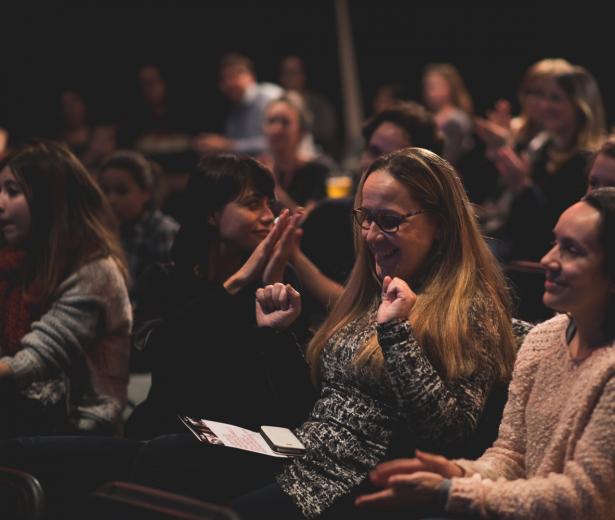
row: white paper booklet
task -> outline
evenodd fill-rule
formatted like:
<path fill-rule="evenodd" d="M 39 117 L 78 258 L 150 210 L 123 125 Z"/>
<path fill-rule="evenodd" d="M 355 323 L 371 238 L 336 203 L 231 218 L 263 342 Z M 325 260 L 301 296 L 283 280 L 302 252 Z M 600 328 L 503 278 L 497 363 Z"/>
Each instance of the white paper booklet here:
<path fill-rule="evenodd" d="M 186 416 L 179 416 L 179 418 L 196 437 L 202 442 L 230 447 L 270 456 L 281 458 L 287 458 L 289 456 L 273 451 L 269 446 L 260 433 L 236 426 L 224 423 L 202 419 L 197 419 Z"/>

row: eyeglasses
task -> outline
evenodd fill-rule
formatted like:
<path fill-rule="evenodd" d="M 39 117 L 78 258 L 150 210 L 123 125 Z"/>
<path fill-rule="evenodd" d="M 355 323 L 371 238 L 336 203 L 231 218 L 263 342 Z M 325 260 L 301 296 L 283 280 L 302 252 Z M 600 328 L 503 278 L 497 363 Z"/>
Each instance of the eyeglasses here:
<path fill-rule="evenodd" d="M 351 210 L 357 223 L 362 229 L 369 230 L 373 222 L 375 222 L 382 232 L 390 234 L 396 233 L 399 229 L 400 225 L 408 219 L 412 217 L 426 212 L 426 210 L 419 210 L 408 213 L 404 215 L 400 215 L 388 213 L 378 213 L 374 214 L 365 208 L 358 208 Z"/>

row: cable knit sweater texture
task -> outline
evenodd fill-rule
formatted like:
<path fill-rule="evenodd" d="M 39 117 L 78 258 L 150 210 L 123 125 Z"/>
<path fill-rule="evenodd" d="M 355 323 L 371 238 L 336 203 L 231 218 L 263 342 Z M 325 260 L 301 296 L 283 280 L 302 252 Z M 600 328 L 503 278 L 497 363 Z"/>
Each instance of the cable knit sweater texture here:
<path fill-rule="evenodd" d="M 126 285 L 114 260 L 108 257 L 89 263 L 65 279 L 58 288 L 50 308 L 39 320 L 32 323 L 31 330 L 21 341 L 21 350 L 14 355 L 1 357 L 0 361 L 7 363 L 14 372 L 14 377 L 22 392 L 30 398 L 54 401 L 64 398 L 63 393 L 69 394 L 70 420 L 79 431 L 115 432 L 125 402 L 128 377 L 129 339 L 132 317 Z"/>
<path fill-rule="evenodd" d="M 477 461 L 456 460 L 466 470 L 466 477 L 453 479 L 446 510 L 451 513 L 473 513 L 488 518 L 533 520 L 566 519 L 610 520 L 615 518 L 615 343 L 598 348 L 588 357 L 576 360 L 571 358 L 565 336 L 569 318 L 565 315 L 559 315 L 535 328 L 528 336 L 518 356 L 498 439 Z"/>

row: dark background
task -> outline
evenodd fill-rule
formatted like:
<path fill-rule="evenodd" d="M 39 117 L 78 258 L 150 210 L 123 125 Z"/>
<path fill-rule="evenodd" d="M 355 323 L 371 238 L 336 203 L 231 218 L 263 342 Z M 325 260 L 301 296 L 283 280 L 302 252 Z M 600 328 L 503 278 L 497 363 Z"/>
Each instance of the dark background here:
<path fill-rule="evenodd" d="M 0 83 L 0 126 L 8 127 L 14 141 L 37 135 L 54 135 L 60 92 L 69 87 L 81 91 L 87 100 L 91 120 L 122 121 L 129 117 L 136 98 L 136 71 L 140 65 L 151 62 L 161 67 L 169 85 L 171 100 L 184 115 L 187 130 L 219 130 L 227 107 L 216 86 L 217 66 L 220 56 L 227 51 L 242 51 L 255 61 L 259 79 L 275 81 L 279 59 L 288 53 L 299 54 L 307 64 L 311 88 L 324 93 L 341 110 L 334 0 L 203 2 L 203 8 L 181 6 L 157 7 L 152 2 L 130 2 L 128 7 L 102 7 L 96 2 L 42 8 L 34 5 L 11 11 L 4 8 L 0 34 L 2 49 L 2 79 Z M 385 0 L 349 0 L 366 116 L 377 84 L 399 80 L 407 98 L 419 99 L 422 68 L 431 61 L 447 61 L 456 65 L 464 76 L 480 114 L 501 96 L 516 104 L 516 91 L 525 68 L 543 57 L 563 57 L 592 71 L 602 88 L 609 124 L 615 123 L 615 77 L 612 53 L 612 21 L 599 4 L 584 2 L 569 8 L 557 3 L 517 3 L 503 6 L 485 6 L 475 2 L 436 2 L 422 3 Z"/>

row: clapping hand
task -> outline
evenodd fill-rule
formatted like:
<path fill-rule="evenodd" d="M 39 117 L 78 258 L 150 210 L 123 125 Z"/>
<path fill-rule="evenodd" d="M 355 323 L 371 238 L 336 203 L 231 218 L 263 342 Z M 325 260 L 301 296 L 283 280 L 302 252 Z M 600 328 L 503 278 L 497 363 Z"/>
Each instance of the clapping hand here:
<path fill-rule="evenodd" d="M 275 284 L 260 288 L 256 292 L 256 319 L 258 327 L 284 328 L 291 325 L 301 312 L 301 295 L 289 284 L 275 283 Z"/>
<path fill-rule="evenodd" d="M 530 169 L 529 164 L 526 158 L 519 155 L 509 146 L 504 146 L 498 150 L 495 164 L 504 181 L 508 187 L 513 193 L 517 193 L 530 184 L 531 184 L 530 175 Z"/>
<path fill-rule="evenodd" d="M 359 507 L 382 508 L 428 508 L 435 509 L 440 486 L 445 478 L 463 476 L 463 470 L 458 466 L 442 456 L 427 453 L 416 450 L 416 459 L 399 459 L 379 464 L 370 474 L 370 478 L 373 484 L 385 488 L 381 491 L 360 496 L 355 500 L 355 505 Z"/>
<path fill-rule="evenodd" d="M 381 303 L 377 313 L 377 323 L 382 324 L 395 319 L 408 319 L 410 311 L 414 305 L 417 297 L 404 280 L 396 277 L 385 276 L 382 288 Z"/>
<path fill-rule="evenodd" d="M 300 225 L 304 215 L 301 207 L 293 212 L 272 251 L 263 271 L 262 280 L 265 284 L 271 284 L 283 281 L 284 272 L 289 261 L 296 252 L 299 247 L 299 243 L 302 232 Z"/>
<path fill-rule="evenodd" d="M 224 286 L 231 294 L 235 293 L 250 283 L 262 280 L 263 274 L 272 258 L 272 254 L 276 245 L 284 233 L 290 222 L 290 212 L 284 209 L 268 234 L 255 249 L 240 269 L 236 272 L 224 282 Z M 272 268 L 268 270 L 272 272 L 268 283 L 281 280 L 279 261 L 276 269 Z M 279 279 L 274 279 L 275 276 L 279 276 Z M 283 272 L 284 262 L 281 271 Z"/>

